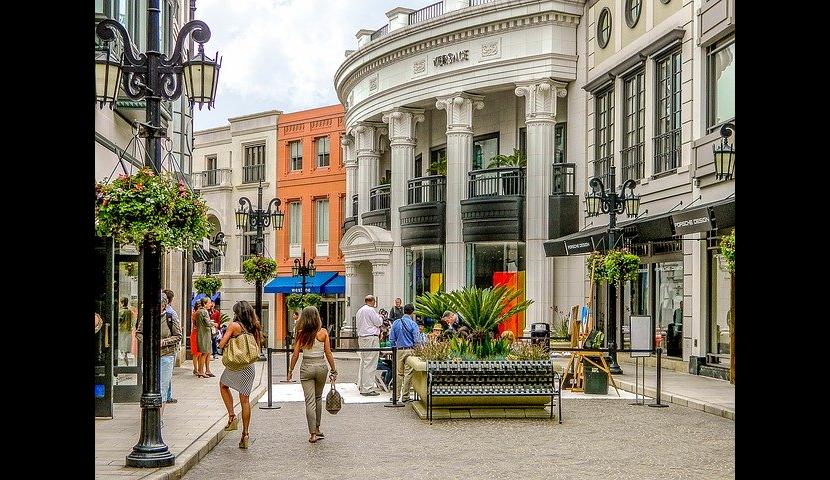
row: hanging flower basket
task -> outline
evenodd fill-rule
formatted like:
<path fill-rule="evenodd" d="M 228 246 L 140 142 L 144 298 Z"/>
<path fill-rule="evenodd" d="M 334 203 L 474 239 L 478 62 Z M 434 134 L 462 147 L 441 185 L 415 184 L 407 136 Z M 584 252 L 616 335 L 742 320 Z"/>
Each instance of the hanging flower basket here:
<path fill-rule="evenodd" d="M 300 311 L 307 306 L 314 306 L 319 308 L 322 303 L 322 297 L 317 294 L 309 294 L 303 295 L 292 293 L 286 297 L 286 304 L 290 312 L 291 311 Z"/>
<path fill-rule="evenodd" d="M 165 248 L 178 248 L 185 249 L 209 235 L 209 225 L 207 219 L 207 206 L 199 196 L 186 188 L 182 182 L 178 182 L 169 174 L 156 175 L 153 171 L 145 167 L 130 175 L 121 175 L 109 184 L 101 182 L 96 184 L 96 235 L 103 237 L 112 237 L 119 243 L 140 246 L 146 241 L 157 241 Z"/>
<path fill-rule="evenodd" d="M 628 280 L 635 281 L 640 267 L 640 257 L 631 253 L 626 249 L 615 249 L 607 252 L 604 258 L 605 276 L 605 280 L 610 283 L 615 283 Z"/>
<path fill-rule="evenodd" d="M 269 258 L 258 255 L 243 262 L 243 269 L 244 279 L 246 282 L 253 283 L 260 281 L 264 282 L 275 276 L 276 270 L 276 265 L 275 261 Z"/>
<path fill-rule="evenodd" d="M 218 277 L 207 275 L 205 276 L 197 277 L 194 281 L 194 288 L 196 292 L 210 296 L 214 295 L 218 291 L 222 288 L 222 281 Z"/>
<path fill-rule="evenodd" d="M 720 248 L 721 255 L 727 266 L 728 271 L 731 273 L 735 273 L 735 231 L 734 230 L 728 235 L 722 238 Z"/>
<path fill-rule="evenodd" d="M 598 251 L 593 251 L 588 256 L 586 260 L 586 265 L 589 278 L 593 269 L 593 278 L 595 283 L 601 283 L 606 281 L 606 271 L 604 261 L 604 255 Z"/>

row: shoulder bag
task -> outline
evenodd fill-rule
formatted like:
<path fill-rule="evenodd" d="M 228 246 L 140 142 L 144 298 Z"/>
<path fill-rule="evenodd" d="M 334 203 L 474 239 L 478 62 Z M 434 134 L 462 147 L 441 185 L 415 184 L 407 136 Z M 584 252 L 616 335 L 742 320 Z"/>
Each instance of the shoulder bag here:
<path fill-rule="evenodd" d="M 253 334 L 246 331 L 244 327 L 240 324 L 243 328 L 243 332 L 235 337 L 231 338 L 223 350 L 222 358 L 222 362 L 225 367 L 231 370 L 239 370 L 255 362 L 259 359 L 259 347 Z"/>
<path fill-rule="evenodd" d="M 331 388 L 329 392 L 326 397 L 325 403 L 325 407 L 328 412 L 332 414 L 337 414 L 341 410 L 342 406 L 342 396 L 336 389 L 334 381 L 332 379 L 331 384 Z"/>

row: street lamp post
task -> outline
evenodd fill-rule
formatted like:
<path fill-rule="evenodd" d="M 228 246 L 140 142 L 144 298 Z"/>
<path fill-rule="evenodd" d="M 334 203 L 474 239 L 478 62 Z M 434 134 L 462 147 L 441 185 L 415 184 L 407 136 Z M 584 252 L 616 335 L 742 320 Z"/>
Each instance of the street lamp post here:
<path fill-rule="evenodd" d="M 626 180 L 622 185 L 618 194 L 614 189 L 615 181 L 615 168 L 612 164 L 610 168 L 610 176 L 611 188 L 606 192 L 605 187 L 601 179 L 597 177 L 592 177 L 589 182 L 592 191 L 586 195 L 587 216 L 597 216 L 600 212 L 609 214 L 607 250 L 613 249 L 616 244 L 618 232 L 616 225 L 616 215 L 626 212 L 629 217 L 636 217 L 639 211 L 640 197 L 634 194 L 635 181 L 631 179 Z M 606 307 L 609 337 L 608 347 L 611 360 L 609 367 L 610 373 L 619 374 L 623 373 L 617 361 L 615 304 L 616 294 L 616 286 L 611 282 L 607 282 L 606 295 Z M 630 190 L 630 196 L 625 195 L 626 188 Z"/>
<path fill-rule="evenodd" d="M 96 101 L 101 109 L 106 104 L 113 105 L 118 95 L 120 86 L 130 99 L 146 99 L 146 123 L 140 125 L 139 135 L 146 139 L 147 155 L 146 165 L 158 174 L 162 171 L 161 139 L 166 137 L 166 129 L 161 126 L 160 103 L 162 99 L 175 100 L 181 96 L 183 82 L 191 103 L 207 104 L 210 109 L 215 99 L 216 83 L 220 66 L 216 61 L 205 56 L 203 46 L 210 38 L 210 30 L 204 22 L 195 19 L 182 26 L 171 57 L 160 52 L 160 0 L 148 0 L 147 15 L 147 48 L 145 53 L 135 54 L 128 32 L 120 23 L 110 19 L 103 20 L 96 26 L 96 34 L 104 43 L 103 51 L 99 50 L 96 55 Z M 162 439 L 160 421 L 160 343 L 162 271 L 162 248 L 158 241 L 145 240 L 141 246 L 143 260 L 142 281 L 143 353 L 140 439 L 126 459 L 126 466 L 151 468 L 169 466 L 175 464 L 175 457 Z M 184 42 L 190 35 L 199 45 L 199 53 L 184 62 Z M 109 45 L 118 36 L 123 46 L 123 58 L 117 60 L 111 57 Z"/>
<path fill-rule="evenodd" d="M 720 133 L 722 140 L 719 145 L 713 145 L 713 153 L 715 168 L 716 179 L 721 180 L 725 179 L 727 180 L 731 179 L 734 173 L 735 163 L 735 150 L 734 145 L 728 143 L 728 138 L 734 133 L 735 125 L 732 123 L 726 123 L 720 128 Z"/>
<path fill-rule="evenodd" d="M 301 276 L 301 295 L 304 297 L 306 293 L 306 277 L 314 277 L 316 273 L 316 268 L 314 264 L 314 259 L 309 259 L 307 262 L 304 249 L 302 252 L 302 260 L 295 258 L 293 263 L 292 272 L 292 276 Z M 292 337 L 286 325 L 286 334 L 288 345 L 291 345 Z"/>
<path fill-rule="evenodd" d="M 240 197 L 239 202 L 240 208 L 235 212 L 237 228 L 244 232 L 256 227 L 256 232 L 253 244 L 255 254 L 261 256 L 264 252 L 264 228 L 271 226 L 276 230 L 282 229 L 285 214 L 278 209 L 282 201 L 278 198 L 271 199 L 267 210 L 263 210 L 262 205 L 263 190 L 262 181 L 260 178 L 258 189 L 258 202 L 255 210 L 247 197 Z M 262 281 L 257 278 L 256 283 L 255 311 L 258 317 L 262 323 Z"/>

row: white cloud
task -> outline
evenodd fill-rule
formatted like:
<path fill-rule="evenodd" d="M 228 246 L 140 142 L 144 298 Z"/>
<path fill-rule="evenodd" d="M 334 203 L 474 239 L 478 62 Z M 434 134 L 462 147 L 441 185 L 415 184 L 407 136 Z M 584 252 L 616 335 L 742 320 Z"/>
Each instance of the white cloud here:
<path fill-rule="evenodd" d="M 211 56 L 218 50 L 223 59 L 215 110 L 195 110 L 195 130 L 225 125 L 228 118 L 271 109 L 290 112 L 340 103 L 333 86 L 333 75 L 344 59 L 345 50 L 358 48 L 354 34 L 361 28 L 378 29 L 387 22 L 385 12 L 404 3 L 390 0 L 198 0 L 195 18 L 206 21 L 213 35 L 204 50 Z M 410 8 L 419 8 L 425 5 L 415 5 Z"/>

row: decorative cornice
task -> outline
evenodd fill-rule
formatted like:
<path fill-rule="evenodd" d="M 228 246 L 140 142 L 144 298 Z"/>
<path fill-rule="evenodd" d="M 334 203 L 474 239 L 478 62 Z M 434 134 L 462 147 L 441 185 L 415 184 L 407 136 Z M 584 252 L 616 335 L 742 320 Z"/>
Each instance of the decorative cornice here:
<path fill-rule="evenodd" d="M 581 16 L 563 12 L 547 12 L 511 18 L 474 26 L 460 31 L 456 31 L 406 46 L 369 61 L 352 72 L 339 88 L 335 85 L 339 99 L 342 92 L 350 92 L 354 86 L 368 75 L 390 63 L 406 59 L 418 55 L 427 50 L 485 37 L 504 34 L 505 32 L 555 24 L 574 27 L 578 26 Z M 443 15 L 434 20 L 401 29 L 391 33 L 376 44 L 369 45 L 357 50 L 348 57 L 335 73 L 335 81 L 343 75 L 344 71 L 361 57 L 365 57 L 390 42 L 401 37 L 404 33 L 408 36 L 436 27 L 444 20 Z M 479 9 L 466 16 L 477 16 L 484 13 Z M 466 17 L 453 18 L 453 23 L 462 20 Z M 349 101 L 349 108 L 353 107 Z"/>
<path fill-rule="evenodd" d="M 381 122 L 375 122 L 364 121 L 358 122 L 351 129 L 349 133 L 354 136 L 356 153 L 357 157 L 366 156 L 378 156 L 381 154 L 380 147 L 380 136 L 389 133 L 385 124 Z"/>

